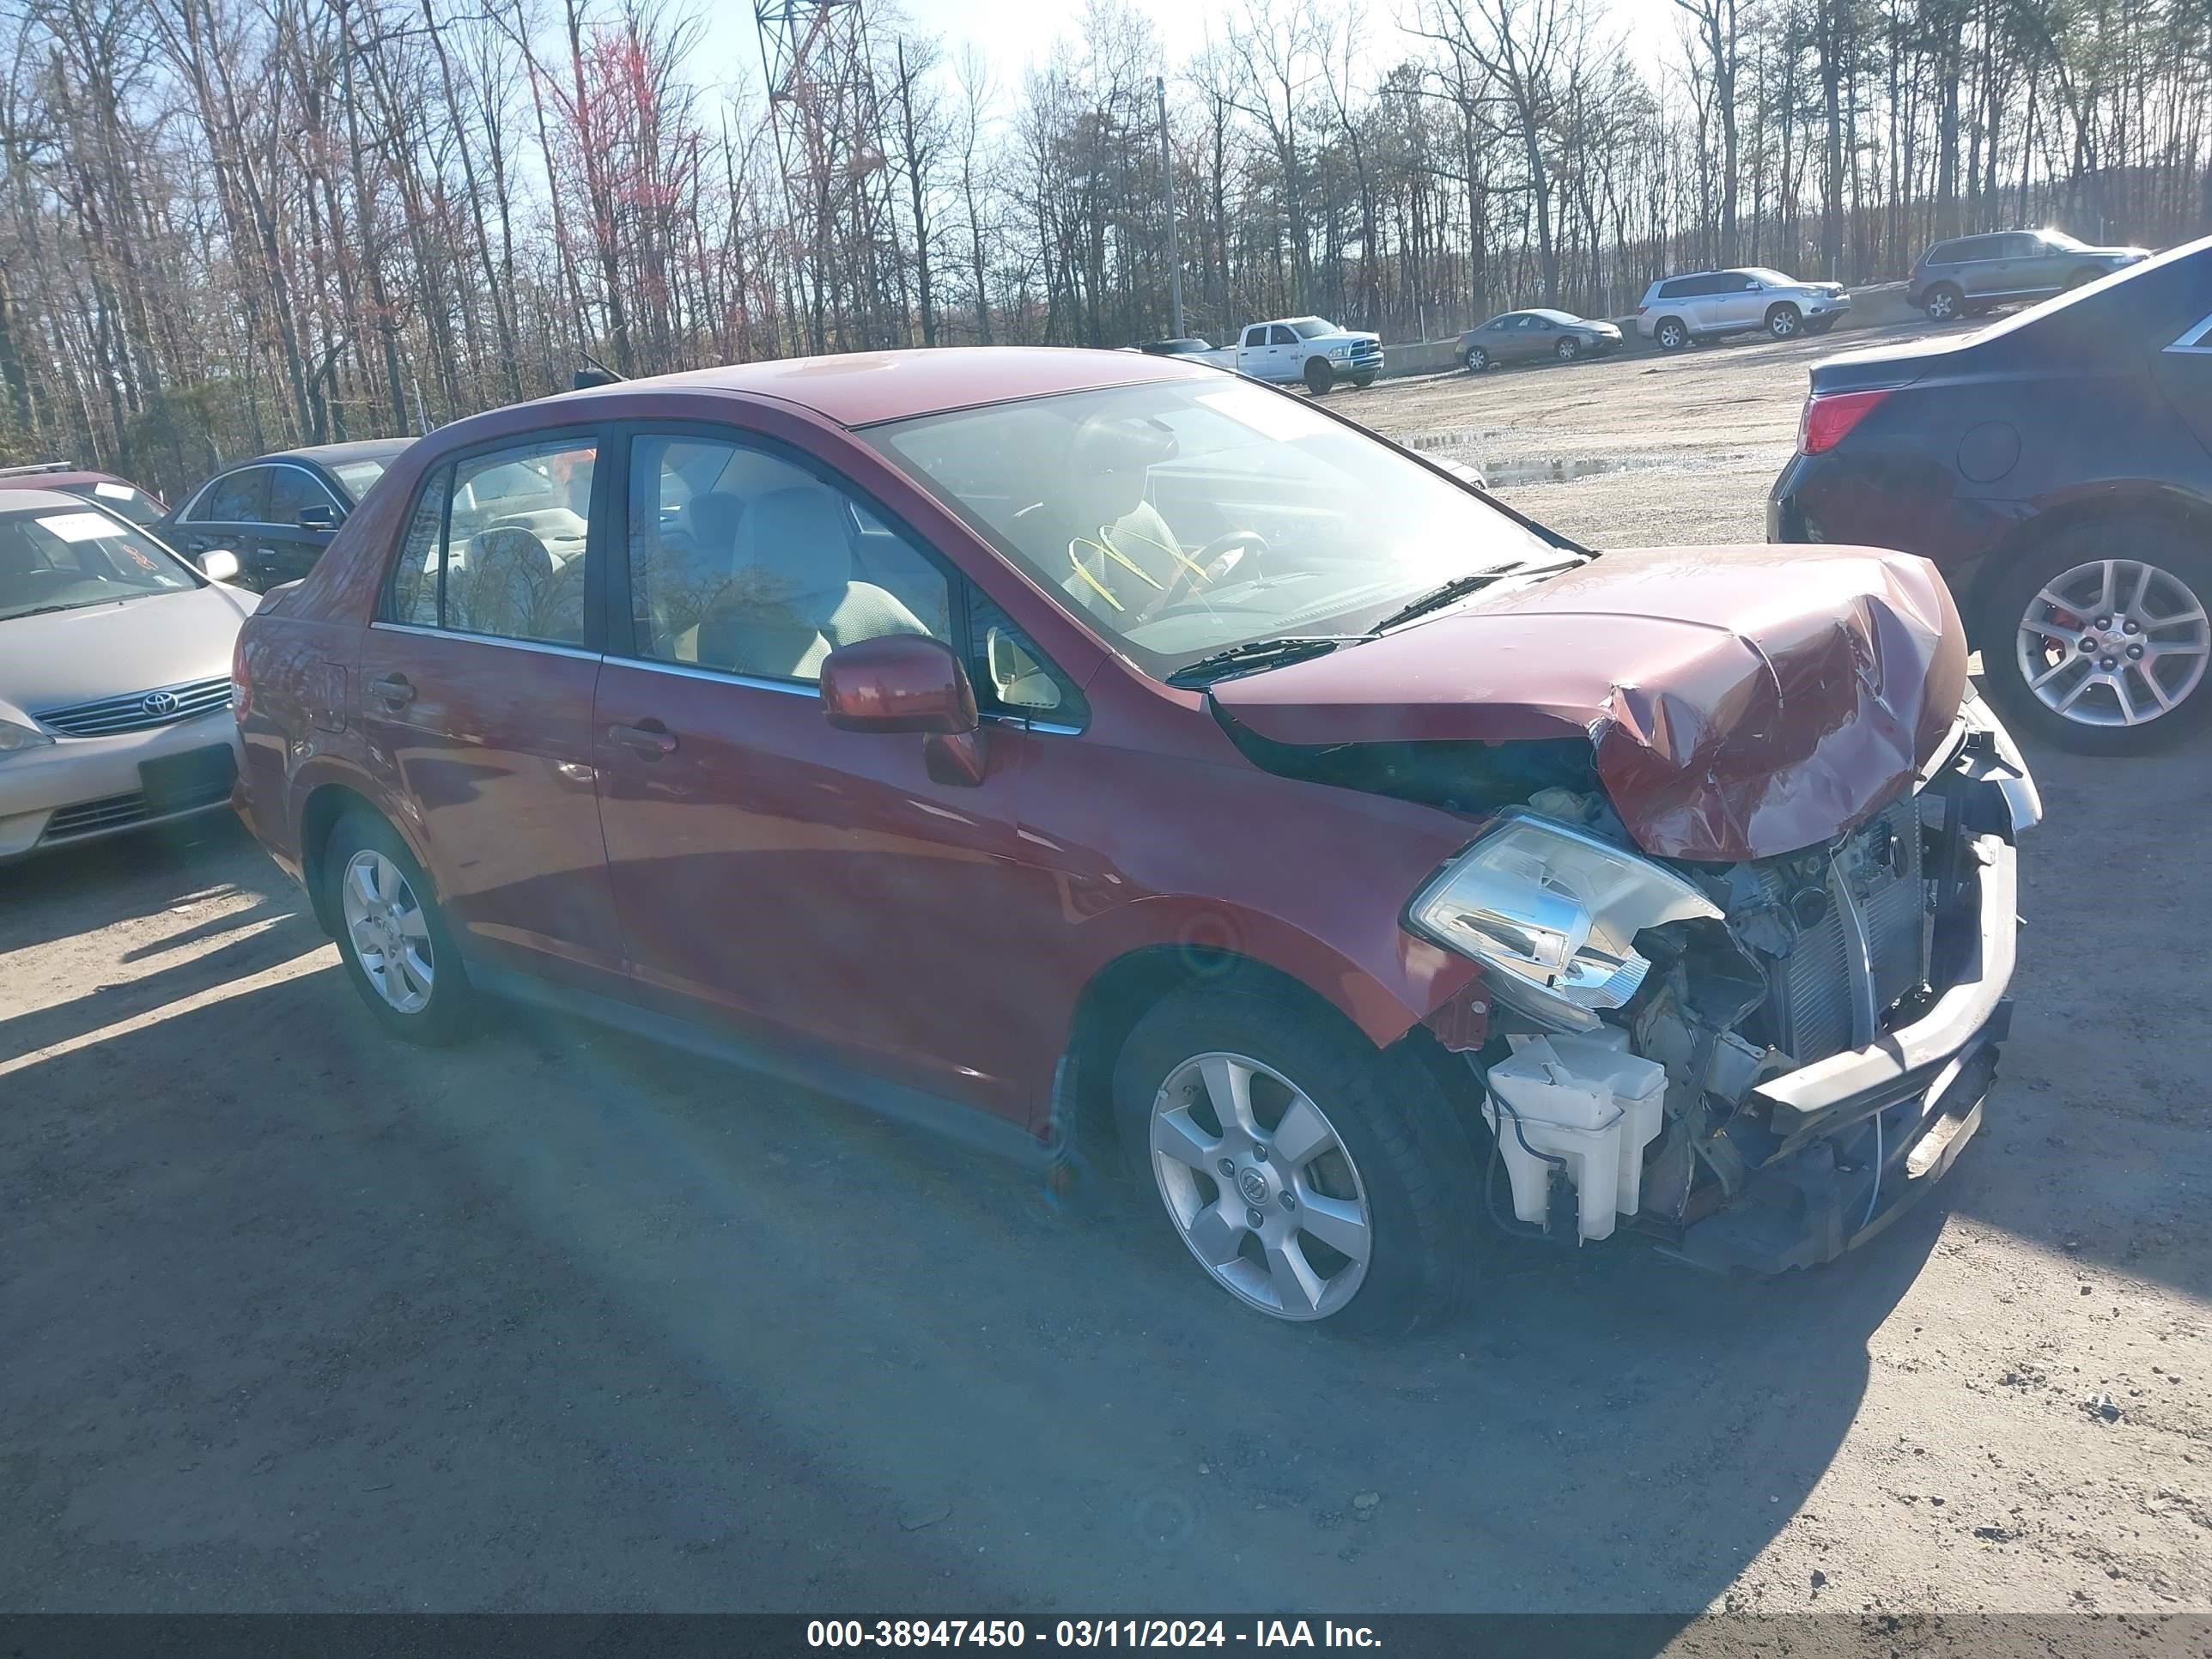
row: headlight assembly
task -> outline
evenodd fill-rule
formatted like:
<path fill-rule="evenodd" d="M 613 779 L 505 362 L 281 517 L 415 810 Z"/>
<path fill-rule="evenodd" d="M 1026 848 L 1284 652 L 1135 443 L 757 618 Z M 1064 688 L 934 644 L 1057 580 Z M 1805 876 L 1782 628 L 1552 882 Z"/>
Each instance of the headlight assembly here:
<path fill-rule="evenodd" d="M 1498 999 L 1554 1029 L 1583 1032 L 1596 1027 L 1600 1011 L 1620 1007 L 1632 997 L 1650 965 L 1632 946 L 1638 932 L 1668 921 L 1721 916 L 1719 908 L 1692 884 L 1626 849 L 1571 826 L 1519 809 L 1509 809 L 1496 827 L 1452 861 L 1416 896 L 1407 911 L 1408 926 L 1435 942 L 1483 965 Z"/>
<path fill-rule="evenodd" d="M 0 757 L 30 749 L 51 745 L 54 740 L 50 734 L 33 727 L 0 718 Z"/>

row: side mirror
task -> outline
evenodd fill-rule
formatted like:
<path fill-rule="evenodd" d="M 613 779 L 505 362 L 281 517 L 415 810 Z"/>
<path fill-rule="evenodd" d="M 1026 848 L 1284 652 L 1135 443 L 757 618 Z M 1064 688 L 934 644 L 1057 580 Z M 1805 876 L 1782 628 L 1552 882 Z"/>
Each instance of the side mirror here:
<path fill-rule="evenodd" d="M 236 554 L 227 549 L 212 549 L 200 554 L 196 562 L 200 572 L 210 580 L 227 583 L 235 581 L 241 573 L 242 566 Z"/>
<path fill-rule="evenodd" d="M 819 695 L 830 725 L 848 732 L 887 733 L 919 732 L 925 735 L 925 760 L 930 777 L 939 783 L 974 786 L 982 781 L 988 767 L 973 689 L 957 657 L 946 644 L 922 635 L 894 635 L 859 641 L 833 650 L 823 663 Z"/>
<path fill-rule="evenodd" d="M 301 507 L 297 517 L 301 527 L 315 530 L 331 530 L 336 528 L 339 521 L 338 508 L 329 503 L 314 503 Z"/>

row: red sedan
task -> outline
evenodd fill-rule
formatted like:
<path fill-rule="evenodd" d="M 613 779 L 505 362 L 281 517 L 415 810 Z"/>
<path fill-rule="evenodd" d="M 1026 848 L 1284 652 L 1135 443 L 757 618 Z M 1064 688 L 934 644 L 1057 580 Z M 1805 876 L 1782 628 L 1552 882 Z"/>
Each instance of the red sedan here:
<path fill-rule="evenodd" d="M 2039 811 L 2019 755 L 1968 690 L 1957 612 L 1923 561 L 1858 548 L 1588 554 L 1455 477 L 1292 395 L 1142 354 L 982 349 L 787 362 L 609 386 L 461 421 L 410 448 L 304 581 L 276 592 L 245 627 L 235 667 L 247 821 L 307 892 L 371 1013 L 393 1036 L 436 1042 L 463 1034 L 483 994 L 514 994 L 684 1042 L 1049 1154 L 1085 1133 L 1111 1134 L 1206 1273 L 1250 1306 L 1286 1319 L 1401 1327 L 1466 1295 L 1484 1226 L 1572 1243 L 1631 1227 L 1696 1262 L 1772 1271 L 1827 1259 L 1874 1234 L 1937 1178 L 1978 1124 L 2009 1007 L 2016 835 Z"/>

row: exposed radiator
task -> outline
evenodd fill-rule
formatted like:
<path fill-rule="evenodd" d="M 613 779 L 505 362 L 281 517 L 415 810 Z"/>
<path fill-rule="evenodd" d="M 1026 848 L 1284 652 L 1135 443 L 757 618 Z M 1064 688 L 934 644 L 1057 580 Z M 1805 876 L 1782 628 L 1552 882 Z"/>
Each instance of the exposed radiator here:
<path fill-rule="evenodd" d="M 1771 994 L 1765 1036 L 1803 1065 L 1853 1046 L 1853 974 L 1850 927 L 1826 881 L 1826 860 L 1799 856 L 1757 866 L 1762 898 L 1793 921 L 1795 937 L 1786 954 L 1765 957 Z M 1929 944 L 1919 805 L 1910 795 L 1890 806 L 1850 837 L 1838 854 L 1838 874 L 1858 908 L 1867 941 L 1876 1020 L 1925 981 Z"/>

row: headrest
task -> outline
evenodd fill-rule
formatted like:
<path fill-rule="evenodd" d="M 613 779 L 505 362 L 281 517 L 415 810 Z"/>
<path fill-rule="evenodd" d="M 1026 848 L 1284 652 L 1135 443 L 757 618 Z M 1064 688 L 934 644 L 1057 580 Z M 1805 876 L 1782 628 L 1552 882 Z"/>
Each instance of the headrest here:
<path fill-rule="evenodd" d="M 1095 415 L 1079 424 L 1070 442 L 1069 461 L 1071 468 L 1080 472 L 1103 471 L 1122 473 L 1138 471 L 1174 458 L 1179 446 L 1173 430 L 1157 420 L 1127 416 Z"/>
<path fill-rule="evenodd" d="M 733 549 L 739 524 L 744 514 L 744 502 L 736 495 L 724 491 L 709 491 L 693 497 L 684 507 L 683 524 L 694 544 L 702 550 L 726 554 Z"/>
<path fill-rule="evenodd" d="M 833 609 L 843 599 L 852 578 L 852 558 L 843 505 L 835 495 L 821 486 L 811 484 L 779 489 L 754 500 L 738 526 L 736 578 L 748 598 L 761 604 L 783 604 L 810 617 Z"/>
<path fill-rule="evenodd" d="M 514 526 L 499 526 L 479 533 L 472 543 L 471 561 L 483 568 L 510 565 L 533 574 L 550 576 L 554 569 L 550 555 L 542 541 L 531 531 Z"/>

